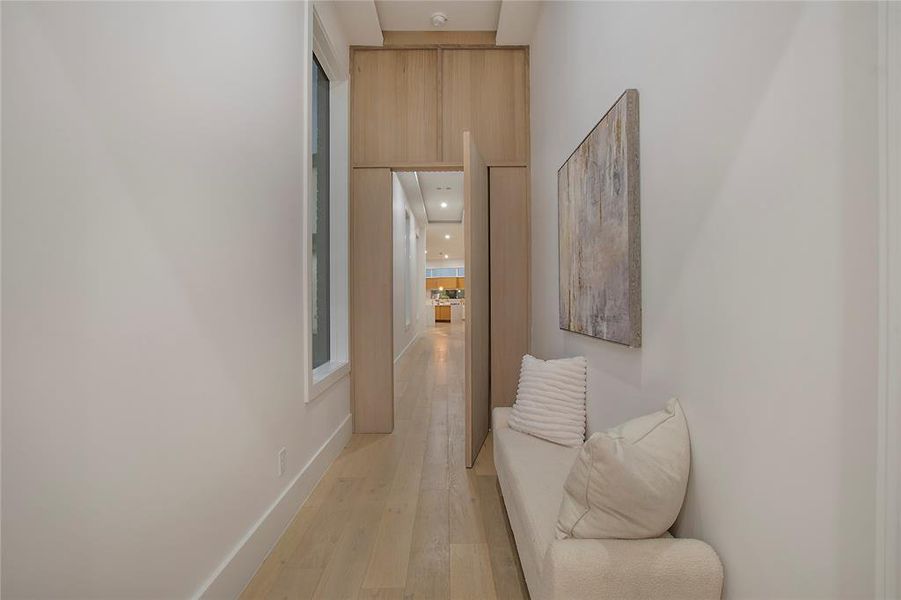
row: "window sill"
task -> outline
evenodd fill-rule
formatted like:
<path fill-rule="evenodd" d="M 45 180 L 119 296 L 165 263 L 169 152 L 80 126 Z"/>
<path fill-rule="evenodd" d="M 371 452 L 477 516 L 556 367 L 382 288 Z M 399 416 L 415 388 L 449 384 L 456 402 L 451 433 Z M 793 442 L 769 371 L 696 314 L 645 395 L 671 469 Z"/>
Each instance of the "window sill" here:
<path fill-rule="evenodd" d="M 350 373 L 350 364 L 346 361 L 333 360 L 322 365 L 314 369 L 312 375 L 312 383 L 308 402 L 315 399 L 336 383 L 345 377 Z"/>

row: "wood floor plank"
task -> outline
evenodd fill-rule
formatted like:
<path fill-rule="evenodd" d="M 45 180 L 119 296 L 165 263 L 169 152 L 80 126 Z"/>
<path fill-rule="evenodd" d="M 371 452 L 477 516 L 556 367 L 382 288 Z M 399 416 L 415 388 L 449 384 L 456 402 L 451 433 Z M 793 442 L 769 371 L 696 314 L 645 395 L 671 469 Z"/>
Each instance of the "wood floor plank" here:
<path fill-rule="evenodd" d="M 497 476 L 493 458 L 493 438 L 490 431 L 473 467 L 475 474 L 480 476 L 485 475 Z"/>
<path fill-rule="evenodd" d="M 359 597 L 360 600 L 404 600 L 404 588 L 391 588 L 365 589 L 361 590 Z"/>
<path fill-rule="evenodd" d="M 266 598 L 275 585 L 283 567 L 296 550 L 299 541 L 309 528 L 317 514 L 319 505 L 313 504 L 304 504 L 285 532 L 243 592 L 240 597 L 243 600 Z"/>
<path fill-rule="evenodd" d="M 421 477 L 425 452 L 426 438 L 412 433 L 407 437 L 402 460 L 396 471 L 385 510 L 381 517 L 377 536 L 362 587 L 370 589 L 405 587 L 415 521 L 419 499 Z"/>
<path fill-rule="evenodd" d="M 528 599 L 528 593 L 515 545 L 515 541 L 508 521 L 496 476 L 478 476 L 477 483 L 481 512 L 487 541 L 492 572 L 498 598 L 513 600 Z"/>
<path fill-rule="evenodd" d="M 347 600 L 357 598 L 361 590 L 371 551 L 375 541 L 379 525 L 379 517 L 384 510 L 384 501 L 363 501 L 356 504 L 354 511 L 337 544 L 328 565 L 324 571 L 313 596 L 316 600 Z"/>
<path fill-rule="evenodd" d="M 487 543 L 477 543 L 475 544 L 451 544 L 450 559 L 450 576 L 451 600 L 489 600 L 497 598 L 491 567 Z"/>
<path fill-rule="evenodd" d="M 450 543 L 455 544 L 465 544 L 485 542 L 486 538 L 475 481 L 475 475 L 468 471 L 461 474 L 451 472 L 451 484 L 449 488 L 450 534 Z"/>
<path fill-rule="evenodd" d="M 442 600 L 449 598 L 449 527 L 448 494 L 447 489 L 421 490 L 413 534 L 407 580 L 405 588 L 405 599 Z"/>

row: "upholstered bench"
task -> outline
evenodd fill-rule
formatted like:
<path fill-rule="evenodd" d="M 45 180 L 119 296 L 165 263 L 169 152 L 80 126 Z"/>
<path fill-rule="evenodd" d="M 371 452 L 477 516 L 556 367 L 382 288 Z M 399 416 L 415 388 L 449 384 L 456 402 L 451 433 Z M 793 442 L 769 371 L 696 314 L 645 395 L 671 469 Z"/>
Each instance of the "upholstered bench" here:
<path fill-rule="evenodd" d="M 719 557 L 710 546 L 699 540 L 666 537 L 638 540 L 598 539 L 555 539 L 555 528 L 564 492 L 564 483 L 579 452 L 578 448 L 565 447 L 510 429 L 507 424 L 510 408 L 495 408 L 493 414 L 494 459 L 504 501 L 514 535 L 526 582 L 533 600 L 629 599 L 720 599 L 722 590 L 723 570 Z"/>

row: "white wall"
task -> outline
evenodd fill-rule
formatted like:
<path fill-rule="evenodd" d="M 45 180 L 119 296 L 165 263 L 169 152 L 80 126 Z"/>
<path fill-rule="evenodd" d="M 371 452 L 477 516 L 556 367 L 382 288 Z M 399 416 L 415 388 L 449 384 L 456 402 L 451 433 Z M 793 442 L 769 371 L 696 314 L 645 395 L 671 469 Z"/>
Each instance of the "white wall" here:
<path fill-rule="evenodd" d="M 326 441 L 349 422 L 347 378 L 307 405 L 303 400 L 309 360 L 304 354 L 303 308 L 305 304 L 303 219 L 307 209 L 305 96 L 309 91 L 309 6 L 302 3 L 4 3 L 2 8 L 3 248 L 2 258 L 3 530 L 3 597 L 185 597 L 200 592 L 220 569 L 240 587 L 301 499 L 295 479 Z M 277 451 L 286 446 L 289 472 L 277 478 Z M 232 570 L 231 552 L 241 568 Z"/>
<path fill-rule="evenodd" d="M 394 333 L 393 340 L 395 361 L 424 328 L 426 324 L 424 296 L 425 284 L 425 274 L 426 224 L 417 220 L 411 205 L 396 174 L 392 174 L 393 202 L 393 275 Z M 405 306 L 405 264 L 410 266 L 410 318 L 407 324 Z M 404 232 L 405 224 L 405 216 L 408 212 L 410 216 L 410 255 L 406 253 Z"/>
<path fill-rule="evenodd" d="M 724 559 L 728 598 L 827 598 L 871 596 L 873 590 L 877 240 L 876 4 L 669 3 L 545 3 L 531 48 L 533 349 L 539 356 L 587 355 L 590 365 L 589 424 L 593 431 L 660 407 L 668 396 L 680 397 L 689 420 L 693 447 L 692 479 L 677 533 L 710 541 Z M 643 305 L 643 349 L 635 350 L 558 330 L 556 170 L 624 89 L 640 90 Z"/>

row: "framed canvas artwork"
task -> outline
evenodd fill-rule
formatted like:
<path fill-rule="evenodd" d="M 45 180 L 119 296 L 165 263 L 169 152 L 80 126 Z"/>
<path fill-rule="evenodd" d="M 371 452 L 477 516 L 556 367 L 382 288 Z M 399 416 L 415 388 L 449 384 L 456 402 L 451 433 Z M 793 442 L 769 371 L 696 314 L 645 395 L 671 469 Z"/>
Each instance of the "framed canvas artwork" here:
<path fill-rule="evenodd" d="M 560 328 L 566 330 L 634 347 L 641 346 L 641 307 L 639 149 L 639 119 L 638 90 L 630 89 L 625 91 L 558 170 L 558 203 Z"/>

